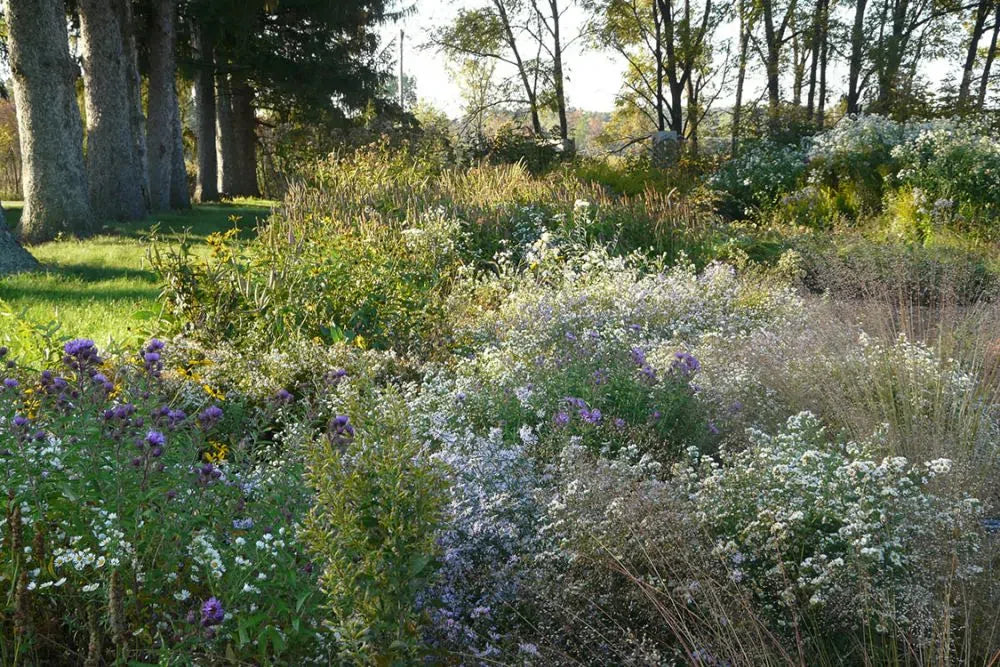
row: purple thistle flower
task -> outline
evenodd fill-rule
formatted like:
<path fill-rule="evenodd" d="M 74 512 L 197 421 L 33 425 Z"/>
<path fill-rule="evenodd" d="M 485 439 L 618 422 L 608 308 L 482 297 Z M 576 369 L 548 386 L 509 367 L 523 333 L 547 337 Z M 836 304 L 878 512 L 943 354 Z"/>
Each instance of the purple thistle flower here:
<path fill-rule="evenodd" d="M 201 611 L 201 623 L 203 627 L 209 627 L 219 625 L 224 621 L 225 613 L 222 604 L 216 597 L 212 596 L 202 604 Z"/>

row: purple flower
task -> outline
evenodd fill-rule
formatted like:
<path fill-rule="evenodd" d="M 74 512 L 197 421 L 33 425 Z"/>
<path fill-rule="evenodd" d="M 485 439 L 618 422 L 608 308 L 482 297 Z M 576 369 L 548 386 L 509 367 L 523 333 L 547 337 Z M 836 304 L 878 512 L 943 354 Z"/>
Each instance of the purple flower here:
<path fill-rule="evenodd" d="M 14 426 L 21 427 L 26 426 L 29 422 L 28 418 L 22 415 L 18 414 L 14 416 L 13 421 Z"/>
<path fill-rule="evenodd" d="M 282 388 L 277 392 L 275 397 L 277 401 L 284 403 L 290 403 L 294 401 L 294 397 L 289 391 L 284 388 Z"/>
<path fill-rule="evenodd" d="M 209 627 L 219 625 L 223 622 L 225 614 L 222 604 L 216 597 L 212 596 L 202 604 L 201 611 L 201 623 L 203 627 Z"/>
<path fill-rule="evenodd" d="M 333 418 L 328 425 L 328 434 L 332 442 L 336 444 L 344 444 L 352 440 L 355 434 L 354 428 L 349 421 L 349 417 L 345 415 L 340 415 Z"/>
<path fill-rule="evenodd" d="M 700 363 L 692 354 L 682 351 L 675 353 L 671 368 L 686 377 L 697 372 L 700 368 Z"/>
<path fill-rule="evenodd" d="M 67 365 L 76 370 L 82 371 L 91 366 L 101 363 L 96 346 L 92 340 L 80 338 L 69 341 L 64 346 L 64 351 L 65 355 L 63 360 Z"/>
<path fill-rule="evenodd" d="M 13 389 L 18 388 L 19 384 L 18 380 L 11 378 L 6 378 L 3 382 L 3 386 L 8 389 Z"/>
<path fill-rule="evenodd" d="M 714 423 L 715 422 L 709 422 L 707 426 L 709 432 L 713 435 L 719 435 L 720 431 L 719 430 Z"/>
<path fill-rule="evenodd" d="M 145 438 L 145 443 L 151 447 L 163 447 L 166 443 L 166 439 L 163 433 L 155 430 L 149 430 Z"/>
<path fill-rule="evenodd" d="M 249 530 L 253 528 L 254 524 L 254 520 L 249 517 L 242 519 L 237 519 L 233 521 L 233 528 L 236 530 Z"/>
<path fill-rule="evenodd" d="M 592 424 L 599 424 L 602 418 L 602 414 L 600 410 L 595 408 L 589 410 L 585 409 L 581 409 L 579 413 L 580 417 L 587 423 Z"/>
<path fill-rule="evenodd" d="M 640 370 L 640 375 L 646 380 L 651 383 L 656 383 L 656 374 L 654 369 L 647 364 L 643 364 Z"/>
<path fill-rule="evenodd" d="M 626 421 L 622 418 L 618 417 L 614 419 L 614 425 L 618 428 L 624 428 L 626 425 Z"/>
<path fill-rule="evenodd" d="M 1 359 L 7 355 L 9 351 L 7 347 L 5 346 L 0 346 L 0 359 Z"/>
<path fill-rule="evenodd" d="M 630 354 L 632 361 L 638 366 L 642 366 L 646 364 L 646 354 L 640 347 L 634 346 L 631 349 Z"/>
<path fill-rule="evenodd" d="M 561 412 L 556 413 L 553 419 L 554 424 L 560 427 L 564 426 L 568 424 L 570 420 L 569 414 L 563 411 L 559 411 Z"/>
<path fill-rule="evenodd" d="M 147 352 L 158 352 L 164 348 L 165 344 L 157 338 L 152 338 L 146 348 Z"/>
<path fill-rule="evenodd" d="M 212 405 L 201 412 L 198 416 L 198 420 L 202 427 L 207 429 L 216 424 L 223 417 L 223 411 L 217 405 Z"/>
<path fill-rule="evenodd" d="M 602 369 L 599 369 L 593 372 L 593 380 L 595 385 L 600 385 L 604 384 L 607 380 L 608 375 L 606 370 Z"/>
<path fill-rule="evenodd" d="M 346 370 L 342 369 L 336 369 L 327 373 L 326 378 L 326 382 L 329 384 L 336 384 L 347 375 Z"/>

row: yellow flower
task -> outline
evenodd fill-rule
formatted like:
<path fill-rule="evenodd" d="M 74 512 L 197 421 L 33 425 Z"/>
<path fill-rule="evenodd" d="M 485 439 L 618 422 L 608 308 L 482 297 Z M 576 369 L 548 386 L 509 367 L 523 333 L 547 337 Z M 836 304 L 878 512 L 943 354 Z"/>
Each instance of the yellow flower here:
<path fill-rule="evenodd" d="M 202 458 L 209 463 L 220 463 L 226 460 L 228 453 L 228 447 L 225 443 L 217 441 L 209 441 L 208 444 L 209 449 L 203 453 Z"/>
<path fill-rule="evenodd" d="M 202 388 L 207 395 L 219 401 L 225 400 L 226 396 L 221 392 L 208 384 L 203 384 Z"/>

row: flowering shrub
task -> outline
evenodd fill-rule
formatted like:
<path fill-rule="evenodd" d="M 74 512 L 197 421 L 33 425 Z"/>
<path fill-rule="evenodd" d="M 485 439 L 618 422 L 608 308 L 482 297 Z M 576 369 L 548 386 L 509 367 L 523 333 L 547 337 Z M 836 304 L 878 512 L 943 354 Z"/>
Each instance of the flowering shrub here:
<path fill-rule="evenodd" d="M 711 656 L 720 661 L 768 662 L 804 650 L 806 655 L 842 654 L 858 642 L 879 645 L 900 641 L 918 651 L 940 641 L 960 643 L 961 638 L 941 634 L 942 624 L 958 622 L 962 585 L 977 583 L 982 561 L 977 525 L 981 504 L 947 481 L 954 474 L 951 460 L 912 463 L 901 457 L 880 457 L 877 434 L 870 442 L 832 444 L 817 419 L 805 413 L 792 417 L 776 436 L 750 430 L 747 447 L 724 451 L 717 459 L 694 454 L 690 464 L 679 463 L 668 473 L 649 457 L 601 461 L 572 446 L 562 455 L 563 482 L 550 506 L 550 528 L 568 551 L 559 580 L 545 589 L 555 594 L 551 608 L 561 618 L 571 619 L 589 606 L 620 628 L 609 641 L 588 640 L 587 651 L 602 650 L 612 655 Z"/>
<path fill-rule="evenodd" d="M 60 661 L 52 646 L 76 647 L 93 665 L 115 658 L 150 662 L 176 653 L 193 656 L 225 653 L 257 660 L 325 661 L 327 642 L 317 614 L 321 600 L 310 565 L 295 536 L 296 522 L 309 504 L 296 480 L 302 463 L 287 455 L 245 459 L 236 450 L 220 461 L 215 441 L 228 439 L 222 429 L 224 411 L 204 397 L 200 408 L 181 409 L 161 379 L 163 362 L 171 354 L 160 341 L 152 340 L 132 362 L 116 363 L 103 359 L 91 340 L 79 339 L 66 343 L 61 366 L 41 371 L 9 363 L 0 393 L 0 454 L 4 461 L 3 482 L 8 495 L 2 529 L 5 546 L 0 564 L 0 581 L 7 604 L 0 615 L 5 638 L 3 661 Z M 215 452 L 215 463 L 205 462 Z"/>
<path fill-rule="evenodd" d="M 997 184 L 1000 180 L 1000 142 L 990 133 L 970 126 L 926 128 L 908 141 L 895 147 L 891 155 L 900 167 L 897 178 L 901 184 L 911 187 L 921 194 L 921 215 L 936 222 L 990 223 L 1000 217 L 1000 195 L 997 191 Z"/>
<path fill-rule="evenodd" d="M 712 186 L 725 194 L 724 213 L 733 218 L 747 217 L 751 212 L 771 207 L 783 193 L 790 192 L 805 172 L 806 163 L 804 151 L 797 147 L 761 141 L 742 148 L 740 153 L 721 166 L 710 182 Z"/>

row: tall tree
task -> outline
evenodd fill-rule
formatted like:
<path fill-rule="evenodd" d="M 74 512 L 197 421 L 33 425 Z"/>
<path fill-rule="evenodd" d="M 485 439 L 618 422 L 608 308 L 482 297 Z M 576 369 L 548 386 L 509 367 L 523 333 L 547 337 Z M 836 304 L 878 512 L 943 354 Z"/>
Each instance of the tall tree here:
<path fill-rule="evenodd" d="M 254 104 L 254 90 L 243 72 L 233 72 L 230 89 L 233 130 L 233 138 L 236 149 L 237 161 L 233 175 L 232 192 L 233 196 L 255 197 L 260 195 L 257 177 L 257 136 L 256 132 L 257 120 Z"/>
<path fill-rule="evenodd" d="M 89 200 L 82 148 L 82 126 L 75 88 L 78 71 L 69 55 L 65 5 L 63 0 L 7 0 L 7 16 L 10 60 L 18 121 L 23 169 L 24 210 L 19 225 L 20 237 L 31 242 L 50 240 L 60 233 L 82 235 L 92 232 L 93 218 Z"/>
<path fill-rule="evenodd" d="M 545 0 L 544 8 L 539 6 L 538 0 L 532 0 L 532 5 L 539 22 L 547 34 L 539 30 L 535 37 L 550 57 L 552 62 L 551 74 L 554 100 L 559 123 L 560 138 L 565 141 L 568 137 L 568 127 L 564 69 L 563 63 L 565 46 L 562 31 L 562 18 L 569 3 L 565 3 L 561 9 L 559 0 Z"/>
<path fill-rule="evenodd" d="M 216 143 L 216 112 L 214 44 L 215 36 L 212 29 L 207 22 L 200 22 L 194 29 L 194 47 L 197 55 L 195 84 L 194 88 L 197 137 L 198 168 L 195 198 L 202 202 L 219 200 Z"/>
<path fill-rule="evenodd" d="M 854 0 L 853 19 L 850 35 L 849 71 L 848 78 L 848 89 L 846 101 L 846 113 L 851 114 L 856 114 L 860 112 L 860 102 L 865 83 L 862 78 L 862 70 L 867 52 L 867 44 L 865 38 L 865 18 L 868 0 Z"/>
<path fill-rule="evenodd" d="M 986 97 L 990 79 L 992 65 L 996 56 L 998 48 L 998 36 L 1000 36 L 1000 2 L 996 2 L 993 24 L 990 42 L 986 51 L 985 61 L 980 79 L 978 96 L 977 101 L 977 108 L 982 111 L 985 107 Z"/>
<path fill-rule="evenodd" d="M 229 76 L 226 72 L 220 72 L 216 75 L 216 148 L 218 172 L 218 188 L 221 194 L 232 196 L 234 192 L 234 180 L 240 158 L 237 152 L 237 147 L 234 134 L 232 97 Z"/>
<path fill-rule="evenodd" d="M 176 86 L 176 59 L 175 52 L 177 9 L 176 0 L 151 0 L 145 40 L 148 54 L 148 83 L 146 137 L 151 208 L 158 211 L 173 208 L 186 208 L 189 204 L 180 125 L 180 116 Z"/>
<path fill-rule="evenodd" d="M 527 104 L 532 129 L 536 135 L 543 135 L 540 117 L 539 80 L 542 76 L 538 57 L 532 60 L 525 57 L 519 35 L 525 34 L 523 18 L 519 16 L 523 9 L 522 0 L 491 0 L 488 6 L 470 10 L 461 10 L 453 22 L 435 31 L 430 42 L 453 59 L 490 59 L 511 67 L 514 79 L 505 81 L 505 88 L 510 91 L 509 102 Z M 539 53 L 543 48 L 541 42 L 535 38 L 534 45 Z M 521 96 L 514 92 L 517 85 L 521 87 Z"/>
<path fill-rule="evenodd" d="M 123 32 L 116 0 L 79 0 L 87 124 L 87 144 L 86 159 L 92 208 L 99 217 L 123 220 L 139 219 L 148 213 L 148 200 L 145 188 L 145 166 L 142 162 L 136 137 L 139 125 L 135 121 L 136 110 L 129 95 L 131 61 L 122 38 Z"/>
<path fill-rule="evenodd" d="M 789 38 L 789 28 L 796 11 L 797 0 L 788 0 L 784 4 L 779 0 L 758 0 L 760 7 L 764 30 L 765 46 L 764 58 L 766 75 L 769 115 L 773 124 L 777 120 L 780 110 L 781 95 L 780 84 L 782 52 Z"/>
<path fill-rule="evenodd" d="M 960 110 L 966 109 L 970 102 L 970 91 L 980 44 L 987 27 L 987 21 L 995 6 L 1000 7 L 996 0 L 978 0 L 973 12 L 968 41 L 966 47 L 966 54 L 962 69 L 962 73 L 959 87 L 957 104 Z"/>

